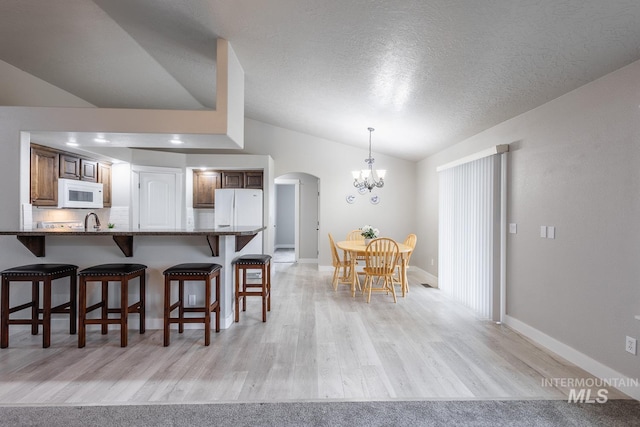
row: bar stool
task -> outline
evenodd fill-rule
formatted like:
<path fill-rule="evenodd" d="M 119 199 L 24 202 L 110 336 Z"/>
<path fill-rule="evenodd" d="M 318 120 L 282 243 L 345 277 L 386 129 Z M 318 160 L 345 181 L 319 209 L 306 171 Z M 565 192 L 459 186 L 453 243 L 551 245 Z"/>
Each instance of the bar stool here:
<path fill-rule="evenodd" d="M 40 323 L 43 325 L 43 348 L 48 348 L 50 344 L 51 326 L 51 313 L 69 314 L 70 334 L 76 334 L 76 316 L 77 312 L 76 301 L 77 296 L 76 283 L 77 266 L 69 264 L 31 264 L 12 268 L 2 271 L 0 339 L 0 348 L 7 348 L 9 340 L 9 325 L 24 324 L 31 325 L 31 335 L 37 335 Z M 10 308 L 9 294 L 9 287 L 11 282 L 31 282 L 31 302 Z M 69 301 L 51 308 L 51 291 L 52 281 L 64 277 L 69 277 L 70 284 L 69 291 Z M 10 314 L 31 307 L 31 319 L 10 319 Z M 40 309 L 40 282 L 43 282 L 43 305 Z"/>
<path fill-rule="evenodd" d="M 168 346 L 170 342 L 170 324 L 175 323 L 179 324 L 179 333 L 184 332 L 184 323 L 204 323 L 205 333 L 205 347 L 210 345 L 211 312 L 215 312 L 216 332 L 220 332 L 220 271 L 222 266 L 218 264 L 198 263 L 185 263 L 172 266 L 163 272 L 165 277 L 164 286 L 164 346 Z M 184 307 L 184 281 L 203 281 L 205 286 L 205 294 L 204 305 L 199 307 Z M 178 301 L 171 305 L 171 281 L 178 281 Z M 215 301 L 211 303 L 211 281 L 215 277 Z M 184 313 L 204 313 L 203 317 L 184 317 Z M 178 318 L 172 318 L 170 313 L 178 308 Z"/>
<path fill-rule="evenodd" d="M 139 322 L 140 334 L 145 333 L 145 285 L 146 265 L 138 264 L 117 263 L 115 264 L 104 264 L 91 267 L 81 270 L 78 274 L 80 278 L 79 287 L 79 294 L 80 304 L 79 315 L 78 348 L 84 347 L 86 342 L 86 324 L 101 324 L 101 334 L 107 334 L 109 324 L 119 324 L 121 347 L 127 347 L 128 329 L 128 313 L 139 313 Z M 87 307 L 87 282 L 102 282 L 100 302 Z M 108 285 L 110 281 L 120 283 L 120 308 L 109 308 L 108 297 Z M 129 281 L 139 276 L 140 300 L 130 306 L 128 302 L 128 287 Z M 88 313 L 101 307 L 101 318 L 85 318 Z M 114 318 L 108 318 L 110 314 L 118 313 L 120 317 Z"/>
<path fill-rule="evenodd" d="M 236 258 L 231 262 L 235 267 L 235 322 L 239 322 L 239 313 L 240 309 L 239 302 L 241 296 L 243 305 L 242 311 L 246 311 L 246 296 L 262 296 L 262 320 L 266 323 L 266 312 L 270 310 L 270 292 L 271 288 L 270 273 L 270 266 L 271 256 L 263 254 L 247 254 Z M 261 283 L 247 283 L 247 270 L 261 270 Z M 250 288 L 260 288 L 260 291 L 252 291 L 247 289 Z M 242 282 L 240 279 L 240 271 L 242 271 Z"/>

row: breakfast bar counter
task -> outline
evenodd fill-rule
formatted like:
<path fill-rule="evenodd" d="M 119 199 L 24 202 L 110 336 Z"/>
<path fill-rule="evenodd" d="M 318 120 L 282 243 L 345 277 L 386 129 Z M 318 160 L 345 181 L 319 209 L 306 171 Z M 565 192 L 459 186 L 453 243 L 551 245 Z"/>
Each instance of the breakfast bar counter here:
<path fill-rule="evenodd" d="M 219 236 L 234 236 L 236 251 L 240 251 L 257 233 L 265 229 L 265 226 L 235 226 L 233 227 L 220 227 L 209 229 L 167 229 L 147 230 L 131 229 L 127 230 L 110 228 L 87 231 L 65 228 L 45 229 L 41 228 L 18 230 L 0 230 L 0 235 L 16 235 L 17 239 L 37 257 L 45 257 L 45 242 L 47 236 L 78 236 L 82 237 L 93 236 L 111 236 L 124 255 L 128 257 L 133 257 L 133 242 L 134 236 L 204 236 L 207 240 L 213 257 L 219 256 Z"/>
<path fill-rule="evenodd" d="M 108 228 L 95 231 L 87 231 L 65 228 L 47 229 L 39 228 L 27 230 L 0 230 L 0 236 L 14 236 L 37 257 L 44 257 L 47 262 L 61 262 L 60 258 L 83 267 L 106 262 L 113 262 L 119 251 L 108 250 L 96 237 L 111 237 L 125 257 L 133 257 L 134 239 L 138 237 L 136 262 L 147 265 L 148 283 L 148 301 L 147 324 L 152 328 L 162 328 L 162 286 L 163 280 L 162 271 L 174 264 L 182 262 L 213 262 L 222 265 L 220 280 L 221 291 L 220 300 L 221 328 L 225 329 L 233 325 L 233 272 L 232 261 L 253 238 L 265 230 L 265 226 L 238 226 L 207 229 L 179 229 L 147 230 Z M 53 253 L 45 257 L 45 244 L 49 237 Z M 210 249 L 203 252 L 200 237 L 204 237 Z M 251 244 L 244 251 L 250 250 Z"/>

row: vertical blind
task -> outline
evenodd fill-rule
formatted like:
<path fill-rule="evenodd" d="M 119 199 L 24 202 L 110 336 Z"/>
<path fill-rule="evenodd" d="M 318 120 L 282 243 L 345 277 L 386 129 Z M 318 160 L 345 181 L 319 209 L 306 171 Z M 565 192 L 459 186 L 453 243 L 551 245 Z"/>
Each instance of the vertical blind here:
<path fill-rule="evenodd" d="M 472 309 L 484 317 L 498 320 L 500 315 L 500 210 L 501 203 L 500 182 L 500 156 L 493 155 L 439 171 L 439 286 L 441 290 Z"/>

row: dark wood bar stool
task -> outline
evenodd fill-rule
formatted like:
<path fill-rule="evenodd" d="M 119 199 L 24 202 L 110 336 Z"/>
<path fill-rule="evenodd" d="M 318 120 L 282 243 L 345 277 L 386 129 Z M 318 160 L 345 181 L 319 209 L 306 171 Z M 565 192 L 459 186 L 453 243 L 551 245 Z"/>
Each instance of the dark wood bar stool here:
<path fill-rule="evenodd" d="M 266 314 L 270 309 L 270 293 L 271 289 L 270 268 L 271 256 L 264 254 L 247 254 L 236 258 L 231 262 L 235 267 L 235 322 L 239 322 L 240 298 L 242 298 L 242 311 L 246 311 L 246 296 L 262 296 L 262 320 L 266 323 Z M 260 283 L 247 283 L 247 270 L 261 270 L 261 279 Z M 259 288 L 259 290 L 251 290 L 251 289 Z"/>
<path fill-rule="evenodd" d="M 168 346 L 170 342 L 170 324 L 177 322 L 179 333 L 184 332 L 184 323 L 204 323 L 205 331 L 205 347 L 210 345 L 210 313 L 215 312 L 216 333 L 220 331 L 220 271 L 222 266 L 218 264 L 198 263 L 185 263 L 172 266 L 163 272 L 165 277 L 164 286 L 164 346 Z M 203 306 L 195 307 L 184 307 L 184 281 L 203 281 L 205 286 L 205 298 Z M 171 305 L 171 285 L 172 281 L 178 281 L 178 301 Z M 215 301 L 211 303 L 211 282 L 215 277 Z M 185 313 L 195 313 L 203 313 L 203 317 L 184 317 Z M 171 317 L 171 312 L 178 308 L 178 318 Z"/>
<path fill-rule="evenodd" d="M 39 328 L 39 324 L 43 324 L 43 348 L 50 347 L 51 323 L 51 314 L 56 313 L 68 314 L 70 323 L 70 334 L 76 334 L 76 316 L 77 312 L 76 303 L 77 292 L 76 287 L 76 276 L 78 267 L 70 264 L 31 264 L 12 268 L 2 271 L 0 339 L 0 348 L 7 348 L 9 341 L 9 325 L 31 325 L 31 335 L 37 335 Z M 11 282 L 31 282 L 31 302 L 12 307 L 9 300 L 10 292 L 9 286 Z M 69 301 L 51 308 L 51 293 L 52 281 L 63 277 L 69 277 Z M 31 307 L 31 319 L 11 319 L 10 314 Z M 43 301 L 42 308 L 40 308 L 40 282 L 43 282 Z"/>
<path fill-rule="evenodd" d="M 79 287 L 79 298 L 80 302 L 79 317 L 78 348 L 84 347 L 86 342 L 86 324 L 101 324 L 101 334 L 107 334 L 109 324 L 120 324 L 121 347 L 127 347 L 128 329 L 128 313 L 139 313 L 139 324 L 140 334 L 145 333 L 145 285 L 146 265 L 139 264 L 118 263 L 114 264 L 104 264 L 91 267 L 81 270 L 78 274 L 80 278 Z M 87 308 L 87 282 L 101 282 L 102 288 L 101 301 Z M 120 308 L 109 308 L 108 297 L 108 282 L 120 282 Z M 139 302 L 129 305 L 128 298 L 129 281 L 137 277 L 139 277 L 140 297 Z M 86 315 L 90 312 L 99 308 L 101 309 L 101 317 L 88 319 Z M 110 318 L 108 314 L 119 314 L 119 317 Z"/>

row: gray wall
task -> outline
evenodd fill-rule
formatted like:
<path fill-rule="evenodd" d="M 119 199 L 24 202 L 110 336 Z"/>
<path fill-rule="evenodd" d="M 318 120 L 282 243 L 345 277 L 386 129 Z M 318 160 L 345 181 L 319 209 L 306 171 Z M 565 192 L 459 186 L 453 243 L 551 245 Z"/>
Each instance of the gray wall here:
<path fill-rule="evenodd" d="M 640 322 L 633 317 L 640 314 L 640 231 L 640 119 L 639 115 L 640 62 L 636 62 L 542 106 L 485 131 L 418 163 L 418 236 L 425 244 L 418 247 L 411 262 L 437 276 L 438 204 L 437 166 L 496 144 L 511 144 L 512 151 L 508 155 L 508 222 L 518 223 L 518 234 L 508 234 L 507 271 L 507 314 L 522 327 L 526 326 L 552 343 L 556 340 L 576 351 L 575 359 L 587 355 L 593 365 L 603 364 L 618 372 L 633 378 L 640 376 L 640 359 L 624 351 L 625 335 L 640 338 Z M 539 238 L 540 225 L 556 226 L 556 240 Z"/>
<path fill-rule="evenodd" d="M 293 248 L 295 244 L 295 185 L 289 184 L 276 184 L 275 188 L 276 210 L 276 219 L 275 248 Z"/>

